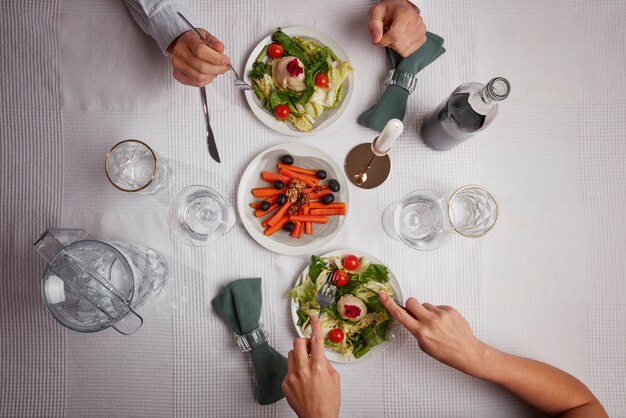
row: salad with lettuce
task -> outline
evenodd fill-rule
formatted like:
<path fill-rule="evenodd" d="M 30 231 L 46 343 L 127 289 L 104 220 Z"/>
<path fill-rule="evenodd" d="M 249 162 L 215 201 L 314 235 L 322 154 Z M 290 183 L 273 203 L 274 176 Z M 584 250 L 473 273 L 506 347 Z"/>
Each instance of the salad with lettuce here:
<path fill-rule="evenodd" d="M 389 328 L 393 319 L 380 301 L 376 293 L 385 293 L 394 298 L 394 291 L 389 282 L 389 273 L 386 266 L 372 263 L 364 257 L 360 259 L 353 255 L 349 255 L 343 258 L 312 256 L 308 272 L 304 271 L 297 285 L 287 293 L 286 297 L 295 301 L 297 308 L 297 325 L 304 336 L 311 336 L 310 315 L 319 315 L 319 305 L 317 301 L 318 290 L 328 280 L 338 286 L 334 302 L 324 312 L 320 318 L 325 337 L 325 346 L 344 355 L 348 358 L 360 358 L 370 351 L 372 347 L 382 343 L 389 338 Z"/>
<path fill-rule="evenodd" d="M 288 122 L 298 130 L 304 132 L 311 132 L 318 118 L 326 111 L 336 108 L 343 100 L 346 77 L 352 72 L 351 64 L 338 58 L 332 49 L 308 38 L 290 37 L 279 28 L 271 36 L 272 43 L 265 46 L 253 63 L 252 69 L 247 73 L 253 80 L 253 90 L 268 111 L 272 112 L 279 121 Z"/>

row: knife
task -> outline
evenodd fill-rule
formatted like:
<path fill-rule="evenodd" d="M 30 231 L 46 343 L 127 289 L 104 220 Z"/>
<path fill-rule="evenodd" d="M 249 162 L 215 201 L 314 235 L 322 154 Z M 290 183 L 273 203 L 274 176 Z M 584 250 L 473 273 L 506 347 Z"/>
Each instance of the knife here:
<path fill-rule="evenodd" d="M 210 123 L 208 109 L 206 93 L 205 87 L 200 87 L 200 89 L 203 105 L 203 109 L 206 123 L 207 133 L 207 143 L 210 155 L 216 162 L 221 163 L 218 151 L 215 140 Z"/>

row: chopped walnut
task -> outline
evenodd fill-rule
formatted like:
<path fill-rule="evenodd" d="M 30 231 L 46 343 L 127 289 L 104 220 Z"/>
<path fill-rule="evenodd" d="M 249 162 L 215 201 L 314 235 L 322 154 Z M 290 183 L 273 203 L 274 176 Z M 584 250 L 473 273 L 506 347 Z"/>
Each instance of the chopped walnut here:
<path fill-rule="evenodd" d="M 294 203 L 298 200 L 299 192 L 299 191 L 294 188 L 290 188 L 286 191 L 286 195 L 289 202 L 293 204 Z"/>
<path fill-rule="evenodd" d="M 305 183 L 299 180 L 295 180 L 290 183 L 289 188 L 286 192 L 286 196 L 287 196 L 289 202 L 293 204 L 296 203 L 300 195 L 300 191 L 304 189 L 307 185 Z"/>

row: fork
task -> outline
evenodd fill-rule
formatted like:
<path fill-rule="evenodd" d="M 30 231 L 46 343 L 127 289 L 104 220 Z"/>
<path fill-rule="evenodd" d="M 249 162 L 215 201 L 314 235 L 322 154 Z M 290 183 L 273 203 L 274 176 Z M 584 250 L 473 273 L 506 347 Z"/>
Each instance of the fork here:
<path fill-rule="evenodd" d="M 234 83 L 237 88 L 241 90 L 253 90 L 249 84 L 242 80 L 236 70 L 229 63 L 228 65 L 229 69 L 234 73 L 235 77 L 235 81 Z M 205 38 L 180 12 L 176 12 L 180 17 L 197 35 L 201 39 L 202 39 L 207 46 L 212 49 Z"/>
<path fill-rule="evenodd" d="M 330 279 L 327 279 L 318 291 L 317 301 L 320 306 L 319 316 L 321 316 L 324 310 L 334 302 L 335 297 L 337 289 L 335 285 L 331 283 Z"/>

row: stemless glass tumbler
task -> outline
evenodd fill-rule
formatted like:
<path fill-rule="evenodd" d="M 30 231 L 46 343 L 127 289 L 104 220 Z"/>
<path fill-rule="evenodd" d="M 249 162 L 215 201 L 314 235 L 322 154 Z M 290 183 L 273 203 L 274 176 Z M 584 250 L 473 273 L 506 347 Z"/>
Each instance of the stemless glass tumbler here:
<path fill-rule="evenodd" d="M 170 228 L 176 237 L 186 244 L 192 246 L 203 246 L 225 234 L 232 228 L 235 218 L 234 211 L 217 191 L 205 186 L 193 185 L 182 189 L 170 202 L 168 213 L 168 220 Z"/>
<path fill-rule="evenodd" d="M 401 240 L 412 248 L 425 251 L 439 248 L 447 242 L 453 231 L 465 237 L 476 238 L 486 235 L 495 225 L 498 217 L 499 207 L 495 197 L 483 187 L 475 185 L 466 185 L 451 193 L 440 196 L 429 190 L 418 190 L 410 193 L 398 202 L 394 202 L 387 207 L 382 216 L 382 222 L 385 233 L 392 238 Z"/>
<path fill-rule="evenodd" d="M 132 139 L 128 139 L 117 143 L 110 149 L 105 158 L 105 174 L 113 186 L 122 191 L 129 192 L 137 192 L 143 194 L 155 194 L 166 188 L 170 181 L 172 172 L 168 161 L 153 150 L 144 142 Z"/>

